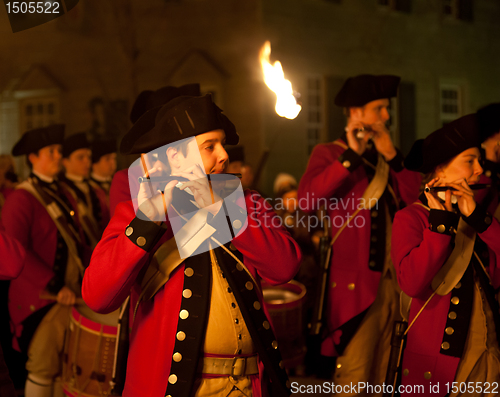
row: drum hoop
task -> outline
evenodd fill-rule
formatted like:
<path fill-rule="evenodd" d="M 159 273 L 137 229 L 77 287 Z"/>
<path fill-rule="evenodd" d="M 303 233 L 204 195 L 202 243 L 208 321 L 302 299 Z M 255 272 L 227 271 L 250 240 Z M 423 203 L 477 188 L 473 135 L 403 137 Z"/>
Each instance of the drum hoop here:
<path fill-rule="evenodd" d="M 93 321 L 88 319 L 84 316 L 80 314 L 77 310 L 73 308 L 73 310 L 71 318 L 71 322 L 75 324 L 79 328 L 85 331 L 94 335 L 100 336 L 101 335 L 108 338 L 117 338 L 117 331 L 115 328 L 114 333 L 104 332 L 105 328 L 113 328 L 112 326 L 108 326 L 104 324 L 96 323 L 94 324 L 98 324 L 101 326 L 102 332 L 93 329 L 88 327 L 81 323 L 81 320 Z M 78 317 L 74 318 L 76 314 Z"/>
<path fill-rule="evenodd" d="M 269 311 L 272 311 L 278 309 L 295 307 L 297 304 L 301 303 L 304 298 L 307 291 L 305 286 L 301 283 L 295 280 L 292 280 L 287 283 L 274 286 L 266 283 L 262 283 L 263 291 L 267 289 L 285 290 L 290 291 L 296 294 L 296 298 L 290 301 L 276 304 L 269 302 L 264 301 Z"/>

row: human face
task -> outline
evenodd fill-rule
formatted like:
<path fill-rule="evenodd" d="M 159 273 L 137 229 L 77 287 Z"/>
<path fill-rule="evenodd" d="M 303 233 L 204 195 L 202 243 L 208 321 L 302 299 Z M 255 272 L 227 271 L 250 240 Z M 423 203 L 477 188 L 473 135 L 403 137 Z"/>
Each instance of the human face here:
<path fill-rule="evenodd" d="M 388 108 L 390 104 L 389 99 L 379 99 L 367 103 L 363 107 L 351 108 L 351 117 L 353 121 L 357 121 L 362 123 L 368 126 L 377 123 L 381 123 L 385 124 L 390 118 Z"/>
<path fill-rule="evenodd" d="M 440 184 L 444 184 L 456 182 L 460 183 L 464 178 L 469 185 L 477 183 L 481 174 L 482 174 L 483 170 L 480 164 L 480 154 L 479 149 L 474 147 L 475 148 L 470 148 L 464 151 L 454 158 L 448 163 L 437 168 L 437 175 L 440 179 Z"/>
<path fill-rule="evenodd" d="M 33 166 L 33 171 L 45 176 L 52 178 L 56 176 L 60 172 L 61 168 L 62 154 L 62 145 L 58 144 L 54 144 L 45 147 L 39 150 L 37 154 L 31 153 L 28 157 Z"/>
<path fill-rule="evenodd" d="M 78 176 L 83 177 L 88 177 L 90 172 L 91 164 L 91 150 L 86 148 L 81 148 L 83 149 L 78 149 L 71 153 L 69 157 L 63 159 L 63 164 L 65 168 L 67 173 Z"/>
<path fill-rule="evenodd" d="M 107 178 L 111 177 L 115 173 L 117 166 L 117 153 L 111 153 L 105 155 L 100 158 L 98 162 L 93 164 L 92 167 L 93 172 L 98 175 Z"/>
<path fill-rule="evenodd" d="M 220 173 L 224 173 L 227 167 L 228 161 L 228 155 L 224 148 L 225 144 L 225 132 L 221 129 L 211 131 L 196 136 L 196 142 L 198 146 L 199 153 L 200 153 L 204 168 L 206 174 Z"/>
<path fill-rule="evenodd" d="M 486 159 L 491 161 L 494 162 L 500 162 L 500 132 L 499 132 L 489 137 L 486 141 L 485 140 L 481 146 L 485 149 Z"/>

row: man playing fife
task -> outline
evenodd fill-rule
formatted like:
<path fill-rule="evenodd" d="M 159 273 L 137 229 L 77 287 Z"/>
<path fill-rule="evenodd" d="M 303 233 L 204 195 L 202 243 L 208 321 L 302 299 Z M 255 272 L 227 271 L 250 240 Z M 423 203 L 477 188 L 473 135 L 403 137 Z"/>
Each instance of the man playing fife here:
<path fill-rule="evenodd" d="M 135 211 L 132 201 L 120 203 L 93 256 L 84 278 L 83 297 L 92 310 L 105 313 L 117 309 L 130 293 L 132 302 L 137 302 L 131 338 L 124 397 L 197 396 L 289 396 L 290 386 L 269 321 L 265 315 L 260 286 L 261 278 L 272 284 L 286 283 L 297 272 L 300 256 L 298 246 L 283 228 L 270 226 L 275 215 L 270 206 L 255 192 L 246 191 L 242 201 L 221 200 L 216 189 L 207 183 L 224 177 L 228 159 L 224 144 L 237 144 L 239 139 L 234 126 L 213 102 L 210 95 L 201 97 L 181 96 L 144 114 L 122 140 L 121 151 L 125 154 L 154 153 L 168 171 L 148 167 L 144 176 L 155 177 L 162 173 L 168 178 L 159 191 L 149 190 L 150 183 L 142 183 L 137 198 L 139 210 Z M 178 245 L 182 233 L 190 234 L 185 246 Z M 233 239 L 221 241 L 230 230 L 235 235 Z M 193 254 L 184 256 L 179 253 L 186 252 L 188 246 Z M 200 159 L 196 164 L 191 163 L 194 156 Z M 180 224 L 182 229 L 174 234 Z"/>
<path fill-rule="evenodd" d="M 360 75 L 347 80 L 335 98 L 335 104 L 344 108 L 347 119 L 347 125 L 341 138 L 333 142 L 319 145 L 314 148 L 305 173 L 301 179 L 298 192 L 299 202 L 303 211 L 312 212 L 325 205 L 330 222 L 333 245 L 328 257 L 330 261 L 329 278 L 325 293 L 326 304 L 322 334 L 321 354 L 324 362 L 321 375 L 328 378 L 335 368 L 335 382 L 339 384 L 362 381 L 380 385 L 384 381 L 388 359 L 392 324 L 399 311 L 398 288 L 389 254 L 391 221 L 397 208 L 417 200 L 420 181 L 420 175 L 403 169 L 403 156 L 394 146 L 386 125 L 390 117 L 388 111 L 390 98 L 396 96 L 400 78 L 396 76 Z"/>

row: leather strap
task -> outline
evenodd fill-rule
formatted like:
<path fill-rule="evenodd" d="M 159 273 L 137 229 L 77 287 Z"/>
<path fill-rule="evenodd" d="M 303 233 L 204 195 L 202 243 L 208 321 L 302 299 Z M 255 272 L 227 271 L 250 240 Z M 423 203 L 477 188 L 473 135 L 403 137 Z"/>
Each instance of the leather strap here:
<path fill-rule="evenodd" d="M 79 256 L 77 245 L 79 242 L 78 234 L 73 230 L 71 228 L 61 210 L 58 206 L 55 201 L 50 198 L 39 186 L 28 179 L 17 186 L 18 189 L 24 189 L 30 193 L 46 208 L 47 212 L 52 219 L 68 247 L 68 251 L 80 274 L 83 278 L 84 267 Z"/>
<path fill-rule="evenodd" d="M 257 374 L 259 373 L 258 360 L 257 354 L 249 357 L 240 357 L 236 356 L 227 358 L 223 357 L 203 357 L 202 372 L 203 374 L 236 376 L 245 376 Z"/>

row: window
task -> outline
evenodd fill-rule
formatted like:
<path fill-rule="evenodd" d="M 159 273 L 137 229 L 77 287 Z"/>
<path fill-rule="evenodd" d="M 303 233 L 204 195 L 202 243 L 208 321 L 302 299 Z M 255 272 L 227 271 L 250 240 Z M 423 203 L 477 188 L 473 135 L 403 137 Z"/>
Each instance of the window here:
<path fill-rule="evenodd" d="M 305 105 L 307 109 L 307 142 L 308 154 L 312 153 L 312 149 L 321 141 L 321 134 L 323 127 L 324 119 L 323 108 L 323 81 L 321 77 L 312 77 L 308 78 L 306 99 L 307 101 Z"/>
<path fill-rule="evenodd" d="M 440 90 L 440 118 L 442 125 L 450 122 L 462 116 L 462 91 L 460 86 L 456 85 L 441 85 Z"/>
<path fill-rule="evenodd" d="M 22 133 L 31 129 L 42 127 L 57 123 L 59 122 L 59 97 L 51 96 L 49 97 L 27 98 L 20 101 L 20 129 Z"/>
<path fill-rule="evenodd" d="M 473 21 L 473 0 L 443 0 L 443 7 L 442 11 L 444 15 L 457 19 L 465 21 Z"/>

